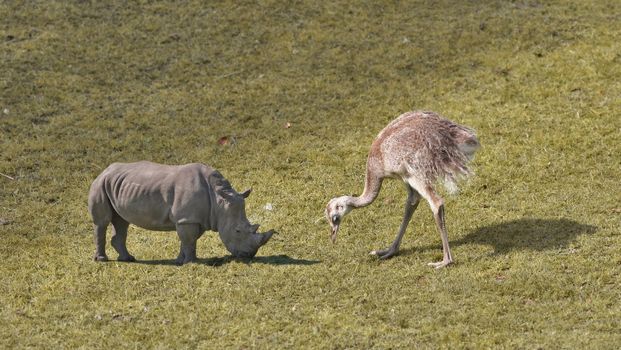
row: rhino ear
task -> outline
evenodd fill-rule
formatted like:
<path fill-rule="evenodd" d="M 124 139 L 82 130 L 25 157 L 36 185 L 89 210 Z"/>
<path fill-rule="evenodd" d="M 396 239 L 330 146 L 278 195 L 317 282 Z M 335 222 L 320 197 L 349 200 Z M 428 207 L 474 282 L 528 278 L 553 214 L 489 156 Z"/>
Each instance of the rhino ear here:
<path fill-rule="evenodd" d="M 243 198 L 248 198 L 248 197 L 251 193 L 252 192 L 252 188 L 251 188 L 249 189 L 248 189 L 240 194 Z"/>

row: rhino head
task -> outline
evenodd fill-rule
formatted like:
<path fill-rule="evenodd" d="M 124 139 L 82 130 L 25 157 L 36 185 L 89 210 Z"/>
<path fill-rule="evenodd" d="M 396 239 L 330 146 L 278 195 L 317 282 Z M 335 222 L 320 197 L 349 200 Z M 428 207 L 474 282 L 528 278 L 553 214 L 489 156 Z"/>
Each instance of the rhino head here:
<path fill-rule="evenodd" d="M 253 225 L 248 221 L 245 211 L 245 199 L 250 195 L 251 189 L 241 193 L 242 194 L 232 191 L 218 199 L 220 210 L 218 221 L 218 230 L 220 238 L 229 252 L 235 257 L 250 258 L 254 257 L 260 247 L 267 243 L 275 231 L 271 230 L 264 233 L 258 233 L 259 224 Z"/>

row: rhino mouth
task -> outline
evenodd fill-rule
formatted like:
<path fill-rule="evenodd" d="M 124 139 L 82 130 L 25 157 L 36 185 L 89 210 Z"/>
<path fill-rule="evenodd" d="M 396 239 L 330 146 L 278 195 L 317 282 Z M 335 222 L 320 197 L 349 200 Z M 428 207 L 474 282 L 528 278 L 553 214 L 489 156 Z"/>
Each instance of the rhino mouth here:
<path fill-rule="evenodd" d="M 236 258 L 250 259 L 254 257 L 258 251 L 260 247 L 267 243 L 272 236 L 275 231 L 271 230 L 264 233 L 258 233 L 256 232 L 252 233 L 250 239 L 244 247 L 244 245 L 235 247 L 236 246 L 231 247 L 230 245 L 226 244 L 227 248 L 232 255 Z"/>

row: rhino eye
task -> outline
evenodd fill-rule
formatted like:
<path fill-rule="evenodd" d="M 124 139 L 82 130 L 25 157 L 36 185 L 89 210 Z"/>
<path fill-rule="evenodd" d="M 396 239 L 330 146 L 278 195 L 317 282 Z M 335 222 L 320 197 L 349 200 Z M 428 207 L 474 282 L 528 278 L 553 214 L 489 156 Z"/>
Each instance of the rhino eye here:
<path fill-rule="evenodd" d="M 336 208 L 339 212 L 340 211 L 344 208 L 340 205 L 337 205 Z"/>

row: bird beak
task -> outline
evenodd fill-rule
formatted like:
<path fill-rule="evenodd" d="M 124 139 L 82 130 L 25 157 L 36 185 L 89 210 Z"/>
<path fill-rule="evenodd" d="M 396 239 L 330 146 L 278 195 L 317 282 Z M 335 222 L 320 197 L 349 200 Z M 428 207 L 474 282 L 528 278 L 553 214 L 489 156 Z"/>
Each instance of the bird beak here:
<path fill-rule="evenodd" d="M 333 244 L 336 242 L 337 233 L 339 228 L 339 225 L 337 224 L 332 226 L 332 232 L 330 237 Z"/>

